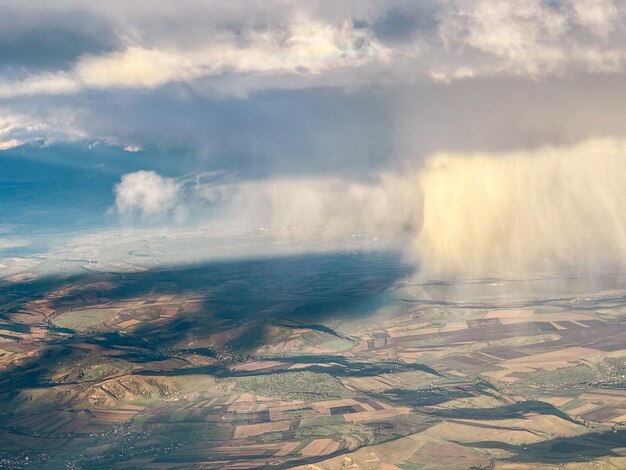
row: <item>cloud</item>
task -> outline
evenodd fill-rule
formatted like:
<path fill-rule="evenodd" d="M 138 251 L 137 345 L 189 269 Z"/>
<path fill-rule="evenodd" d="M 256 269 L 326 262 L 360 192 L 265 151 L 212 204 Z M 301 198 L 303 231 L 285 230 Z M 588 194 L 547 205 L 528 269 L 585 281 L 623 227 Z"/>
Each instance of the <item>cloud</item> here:
<path fill-rule="evenodd" d="M 421 8 L 417 4 L 410 8 L 392 7 L 374 21 L 372 27 L 377 37 L 386 43 L 397 44 L 414 40 L 417 34 L 426 32 L 432 34 L 436 26 L 435 16 L 433 11 L 429 11 L 427 6 Z"/>
<path fill-rule="evenodd" d="M 592 140 L 570 147 L 545 147 L 535 151 L 500 154 L 438 154 L 431 159 L 421 175 L 420 182 L 423 193 L 423 223 L 414 245 L 424 271 L 435 276 L 469 277 L 506 276 L 516 278 L 548 273 L 586 274 L 626 268 L 626 192 L 623 188 L 623 176 L 626 171 L 626 141 Z"/>
<path fill-rule="evenodd" d="M 9 237 L 0 237 L 0 251 L 5 250 L 9 250 L 15 248 L 22 248 L 30 245 L 30 241 L 26 239 L 21 238 Z"/>
<path fill-rule="evenodd" d="M 377 230 L 404 230 L 417 219 L 416 211 L 420 207 L 412 202 L 417 180 L 393 174 L 383 174 L 372 182 L 350 182 L 334 177 L 285 177 L 254 181 L 237 180 L 227 175 L 211 174 L 175 179 L 163 177 L 152 171 L 140 171 L 124 175 L 114 189 L 116 197 L 116 211 L 130 222 L 129 215 L 152 216 L 174 215 L 167 221 L 173 226 L 204 226 L 222 229 L 250 230 L 259 228 L 285 234 L 312 231 L 320 233 L 352 232 L 371 232 Z"/>
<path fill-rule="evenodd" d="M 543 147 L 535 150 L 503 153 L 439 153 L 430 157 L 423 168 L 406 169 L 403 173 L 382 173 L 377 179 L 365 182 L 347 181 L 332 177 L 296 177 L 249 181 L 238 181 L 213 175 L 173 181 L 148 171 L 126 175 L 116 189 L 118 209 L 123 215 L 136 210 L 144 214 L 185 213 L 186 219 L 179 218 L 169 226 L 204 227 L 208 231 L 263 230 L 279 238 L 293 238 L 312 233 L 319 239 L 334 239 L 339 234 L 365 234 L 399 239 L 410 234 L 411 241 L 405 248 L 425 277 L 448 278 L 502 277 L 523 278 L 548 274 L 593 274 L 626 268 L 626 192 L 623 188 L 623 176 L 626 172 L 626 140 L 593 139 L 573 146 Z"/>
<path fill-rule="evenodd" d="M 180 185 L 174 179 L 163 177 L 152 171 L 138 171 L 124 175 L 114 189 L 116 210 L 123 216 L 159 216 L 167 214 L 177 205 Z"/>
<path fill-rule="evenodd" d="M 621 45 L 624 39 L 622 27 L 617 21 L 618 10 L 611 0 L 592 0 L 550 3 L 539 0 L 532 0 L 522 3 L 510 0 L 494 2 L 487 0 L 453 0 L 445 2 L 447 7 L 441 17 L 439 33 L 449 51 L 461 53 L 462 59 L 454 65 L 450 63 L 443 66 L 453 80 L 456 69 L 471 69 L 474 75 L 490 75 L 501 73 L 533 77 L 549 76 L 575 70 L 594 73 L 614 73 L 622 70 L 624 56 Z M 608 41 L 608 33 L 620 27 L 620 37 Z M 445 72 L 435 71 L 440 76 Z"/>
<path fill-rule="evenodd" d="M 455 103 L 442 99 L 435 104 L 429 94 L 441 95 L 432 82 L 448 86 L 444 93 L 452 94 L 481 82 L 497 88 L 512 78 L 535 81 L 555 90 L 555 83 L 571 89 L 567 82 L 603 81 L 601 75 L 618 80 L 623 76 L 626 0 L 530 0 L 522 5 L 512 0 L 450 0 L 333 2 L 272 0 L 243 2 L 183 1 L 185 8 L 170 0 L 131 3 L 113 0 L 105 5 L 67 0 L 56 2 L 54 8 L 30 0 L 7 2 L 11 17 L 20 21 L 0 20 L 0 44 L 7 44 L 4 63 L 0 52 L 0 100 L 5 114 L 25 116 L 42 127 L 25 126 L 0 140 L 33 143 L 83 139 L 127 146 L 178 150 L 198 155 L 201 161 L 220 157 L 218 168 L 232 167 L 238 160 L 255 168 L 271 168 L 274 161 L 297 168 L 308 165 L 329 166 L 342 154 L 348 161 L 338 167 L 351 169 L 353 161 L 366 161 L 375 166 L 392 153 L 404 153 L 395 143 L 395 127 L 405 127 L 405 122 L 389 123 L 385 107 L 403 103 L 402 92 L 419 94 L 428 105 L 415 104 L 413 112 L 422 126 L 429 129 L 433 125 L 421 116 L 437 115 L 475 100 L 469 91 Z M 468 123 L 448 135 L 450 143 L 470 135 L 481 119 L 467 119 L 467 113 L 453 113 Z M 477 113 L 492 103 L 488 90 L 481 91 Z M 498 108 L 504 115 L 516 92 L 512 91 Z M 598 106 L 583 96 L 572 100 L 597 110 Z M 540 95 L 525 106 L 543 108 Z M 405 152 L 400 158 L 423 157 L 423 152 Z M 298 136 L 279 130 L 282 125 L 294 129 Z M 548 141 L 561 131 L 545 130 Z M 322 116 L 317 100 L 331 111 Z M 439 121 L 436 135 L 446 128 L 447 122 Z M 264 123 L 275 122 L 274 136 Z M 519 135 L 532 134 L 536 130 L 519 129 Z M 475 135 L 475 140 L 490 141 L 490 136 Z M 588 120 L 587 113 L 581 111 L 576 119 Z M 277 96 L 281 106 L 266 103 Z M 316 130 L 325 134 L 319 139 L 311 137 Z M 336 104 L 325 101 L 333 93 Z M 516 129 L 508 123 L 507 135 Z M 240 126 L 247 138 L 239 138 Z M 176 115 L 163 110 L 176 108 Z M 411 124 L 412 115 L 402 119 Z M 602 95 L 602 83 L 595 94 Z M 562 117 L 571 124 L 574 117 Z M 422 139 L 432 140 L 425 131 Z"/>
<path fill-rule="evenodd" d="M 24 142 L 20 140 L 16 139 L 8 139 L 10 140 L 0 141 L 0 151 L 8 150 L 14 148 L 24 145 Z"/>
<path fill-rule="evenodd" d="M 383 174 L 375 180 L 368 182 L 347 181 L 336 177 L 324 177 L 310 178 L 302 177 L 280 178 L 258 181 L 246 181 L 221 184 L 206 184 L 195 187 L 198 195 L 219 206 L 213 213 L 213 218 L 205 223 L 242 228 L 261 227 L 277 231 L 310 231 L 325 232 L 348 231 L 367 232 L 391 230 L 403 231 L 416 221 L 419 205 L 414 204 L 413 197 L 417 189 L 417 180 L 393 174 Z"/>
<path fill-rule="evenodd" d="M 47 24 L 41 8 L 26 9 L 13 2 L 13 8 L 28 20 L 22 28 L 10 27 L 5 41 L 24 42 L 22 38 L 33 38 L 32 28 L 53 39 L 20 46 L 26 56 L 56 58 L 57 68 L 48 60 L 44 68 L 26 64 L 0 71 L 0 99 L 23 96 L 85 93 L 91 90 L 152 89 L 182 82 L 197 91 L 242 96 L 255 89 L 332 86 L 337 87 L 366 87 L 373 84 L 406 83 L 431 79 L 444 82 L 479 76 L 510 75 L 539 78 L 575 73 L 622 73 L 626 32 L 621 18 L 626 11 L 626 1 L 596 0 L 530 0 L 521 4 L 513 0 L 433 0 L 421 2 L 364 2 L 359 5 L 332 5 L 313 0 L 295 3 L 276 0 L 268 2 L 190 2 L 187 9 L 175 9 L 169 1 L 157 0 L 161 8 L 139 4 L 128 6 L 116 1 L 107 8 L 62 1 Z M 98 24 L 104 38 L 99 44 L 86 28 L 70 26 L 58 31 L 64 14 L 68 20 L 85 17 L 87 24 Z M 84 36 L 90 40 L 67 40 Z M 45 45 L 55 50 L 48 55 Z"/>
<path fill-rule="evenodd" d="M 10 106 L 0 107 L 0 150 L 9 150 L 13 148 L 29 144 L 52 144 L 58 142 L 65 142 L 85 139 L 86 135 L 76 123 L 75 111 L 61 105 L 52 110 L 38 110 L 34 112 L 30 109 L 14 109 Z"/>
<path fill-rule="evenodd" d="M 3 3 L 3 14 L 0 18 L 0 70 L 6 73 L 12 73 L 25 68 L 40 71 L 51 69 L 65 69 L 82 55 L 108 52 L 120 45 L 119 38 L 115 35 L 112 24 L 100 15 L 80 9 L 66 10 L 39 2 L 35 5 L 27 5 L 28 2 L 14 2 L 8 1 Z"/>
<path fill-rule="evenodd" d="M 618 9 L 612 0 L 571 0 L 569 3 L 574 12 L 576 21 L 586 30 L 602 38 L 607 38 L 610 33 L 620 26 L 620 14 Z"/>
<path fill-rule="evenodd" d="M 424 276 L 463 278 L 498 276 L 521 278 L 545 274 L 594 274 L 626 267 L 626 195 L 621 177 L 626 173 L 626 140 L 593 139 L 572 146 L 544 147 L 535 150 L 503 153 L 439 153 L 430 157 L 423 168 L 408 169 L 402 173 L 384 175 L 372 183 L 349 183 L 331 178 L 276 180 L 240 184 L 230 195 L 229 213 L 237 214 L 238 220 L 250 220 L 276 228 L 295 228 L 305 231 L 323 227 L 371 233 L 411 231 L 415 235 L 410 251 L 416 258 Z"/>
<path fill-rule="evenodd" d="M 299 19 L 285 28 L 246 31 L 244 44 L 238 44 L 233 40 L 238 38 L 217 39 L 202 47 L 185 49 L 132 45 L 124 49 L 103 55 L 84 55 L 69 71 L 51 72 L 31 75 L 21 79 L 0 81 L 0 97 L 40 94 L 54 94 L 73 93 L 86 89 L 131 88 L 155 88 L 171 82 L 181 82 L 226 74 L 293 74 L 300 75 L 317 74 L 338 68 L 360 66 L 372 60 L 385 60 L 387 50 L 375 40 L 367 30 L 356 29 L 350 24 L 331 25 L 308 19 Z"/>
<path fill-rule="evenodd" d="M 622 173 L 620 140 L 626 136 L 626 96 L 623 83 L 626 2 L 622 0 L 500 0 L 454 0 L 333 2 L 305 1 L 184 2 L 185 8 L 174 1 L 89 3 L 66 0 L 55 2 L 55 12 L 34 2 L 9 2 L 20 19 L 0 30 L 0 150 L 65 141 L 103 142 L 140 155 L 123 154 L 119 165 L 110 158 L 97 163 L 114 178 L 126 172 L 115 189 L 115 209 L 126 223 L 151 220 L 175 224 L 217 224 L 305 231 L 325 227 L 367 231 L 426 227 L 416 238 L 415 251 L 434 275 L 519 274 L 568 266 L 574 270 L 595 269 L 621 259 L 621 198 L 615 178 Z M 179 175 L 208 169 L 232 172 L 239 180 L 193 180 Z M 78 152 L 60 152 L 49 160 L 92 168 L 94 161 Z M 578 145 L 574 143 L 596 136 L 611 136 L 610 145 L 597 140 Z M 608 261 L 597 247 L 603 244 L 619 255 Z M 588 220 L 607 229 L 605 237 L 589 229 Z M 28 148 L 13 152 L 36 160 Z M 544 230 L 549 221 L 557 225 L 552 231 Z"/>

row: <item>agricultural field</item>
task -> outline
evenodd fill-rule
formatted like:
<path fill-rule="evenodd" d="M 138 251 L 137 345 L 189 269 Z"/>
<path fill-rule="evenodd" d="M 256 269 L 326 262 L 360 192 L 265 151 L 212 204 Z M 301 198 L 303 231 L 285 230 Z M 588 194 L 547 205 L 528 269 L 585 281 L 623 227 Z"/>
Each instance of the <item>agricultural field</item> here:
<path fill-rule="evenodd" d="M 0 468 L 187 469 L 299 468 L 304 469 L 576 469 L 594 465 L 626 466 L 626 292 L 617 288 L 624 280 L 614 277 L 592 293 L 583 288 L 567 289 L 553 279 L 533 280 L 533 287 L 517 282 L 474 281 L 471 285 L 419 280 L 394 254 L 383 252 L 366 255 L 343 253 L 160 269 L 82 270 L 54 278 L 34 259 L 0 260 L 9 270 L 0 285 Z"/>

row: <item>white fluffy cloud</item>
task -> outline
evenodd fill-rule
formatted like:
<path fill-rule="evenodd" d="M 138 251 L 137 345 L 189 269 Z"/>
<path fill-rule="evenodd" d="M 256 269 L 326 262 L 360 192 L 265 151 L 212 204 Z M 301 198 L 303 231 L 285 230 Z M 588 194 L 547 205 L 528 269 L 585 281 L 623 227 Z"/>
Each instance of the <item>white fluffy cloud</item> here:
<path fill-rule="evenodd" d="M 6 140 L 0 141 L 0 151 L 8 150 L 14 148 L 24 145 L 24 142 L 20 140 L 16 139 L 8 139 L 10 140 Z"/>
<path fill-rule="evenodd" d="M 124 175 L 114 189 L 115 195 L 115 206 L 118 212 L 124 216 L 138 215 L 143 216 L 158 216 L 166 214 L 177 205 L 180 186 L 174 179 L 160 176 L 155 171 L 139 171 Z"/>
<path fill-rule="evenodd" d="M 9 112 L 5 112 L 4 115 L 0 114 L 0 150 L 5 150 L 24 144 L 20 136 L 24 133 L 35 133 L 42 130 L 45 126 L 41 123 L 33 120 L 26 116 L 10 114 Z"/>
<path fill-rule="evenodd" d="M 231 35 L 225 38 L 212 38 L 205 44 L 183 49 L 176 47 L 130 45 L 125 49 L 102 55 L 90 55 L 82 57 L 69 71 L 49 72 L 29 75 L 23 79 L 0 80 L 0 98 L 24 95 L 71 93 L 87 89 L 130 88 L 153 88 L 172 82 L 181 82 L 227 74 L 281 74 L 314 75 L 340 68 L 360 66 L 374 60 L 385 60 L 388 50 L 374 39 L 370 31 L 357 29 L 347 21 L 337 25 L 301 18 L 285 27 L 245 31 L 244 44 L 237 44 L 242 39 Z"/>
<path fill-rule="evenodd" d="M 567 1 L 559 3 L 532 0 L 521 2 L 510 0 L 493 1 L 489 0 L 449 0 L 447 4 L 439 26 L 439 33 L 449 51 L 461 53 L 461 58 L 456 65 L 451 63 L 443 65 L 452 79 L 458 69 L 469 68 L 473 75 L 502 73 L 535 77 L 539 77 L 576 70 L 595 73 L 617 72 L 622 70 L 624 56 L 623 52 L 624 36 L 623 25 L 619 23 L 618 7 L 610 0 L 597 0 Z M 620 33 L 610 38 L 612 32 Z"/>
<path fill-rule="evenodd" d="M 74 125 L 72 113 L 68 113 L 66 109 L 56 109 L 54 115 L 31 115 L 24 113 L 15 113 L 8 107 L 0 107 L 0 151 L 12 149 L 23 145 L 37 142 L 50 143 L 57 141 L 70 141 L 85 138 L 85 134 Z"/>
<path fill-rule="evenodd" d="M 574 12 L 576 21 L 586 30 L 600 37 L 605 38 L 617 28 L 621 26 L 620 15 L 619 10 L 612 0 L 572 0 L 569 2 Z"/>

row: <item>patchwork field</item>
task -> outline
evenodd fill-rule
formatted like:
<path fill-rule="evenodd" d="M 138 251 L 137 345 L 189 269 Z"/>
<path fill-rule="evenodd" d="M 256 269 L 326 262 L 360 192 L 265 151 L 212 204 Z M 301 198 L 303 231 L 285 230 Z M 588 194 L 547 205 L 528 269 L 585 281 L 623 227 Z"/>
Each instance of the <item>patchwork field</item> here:
<path fill-rule="evenodd" d="M 469 286 L 419 281 L 396 257 L 383 253 L 366 257 L 344 254 L 227 263 L 150 272 L 126 266 L 118 271 L 81 273 L 55 278 L 38 275 L 36 260 L 0 260 L 9 271 L 0 287 L 0 468 L 171 468 L 446 469 L 495 469 L 619 468 L 626 458 L 626 301 L 619 277 L 597 293 L 556 291 L 552 279 L 533 286 L 540 294 L 531 297 L 514 282 L 506 286 L 478 280 Z"/>

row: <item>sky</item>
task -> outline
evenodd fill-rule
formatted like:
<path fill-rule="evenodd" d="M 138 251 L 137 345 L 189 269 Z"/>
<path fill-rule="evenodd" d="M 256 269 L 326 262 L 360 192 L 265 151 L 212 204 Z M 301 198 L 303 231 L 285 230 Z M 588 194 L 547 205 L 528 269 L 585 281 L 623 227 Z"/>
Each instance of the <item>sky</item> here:
<path fill-rule="evenodd" d="M 433 276 L 525 275 L 558 269 L 581 272 L 622 269 L 626 263 L 626 201 L 622 182 L 626 164 L 626 0 L 386 0 L 285 0 L 57 1 L 0 0 L 0 255 L 48 250 L 82 235 L 145 229 L 147 235 L 166 230 L 197 234 L 205 230 L 255 230 L 318 233 L 401 234 L 407 255 Z"/>

